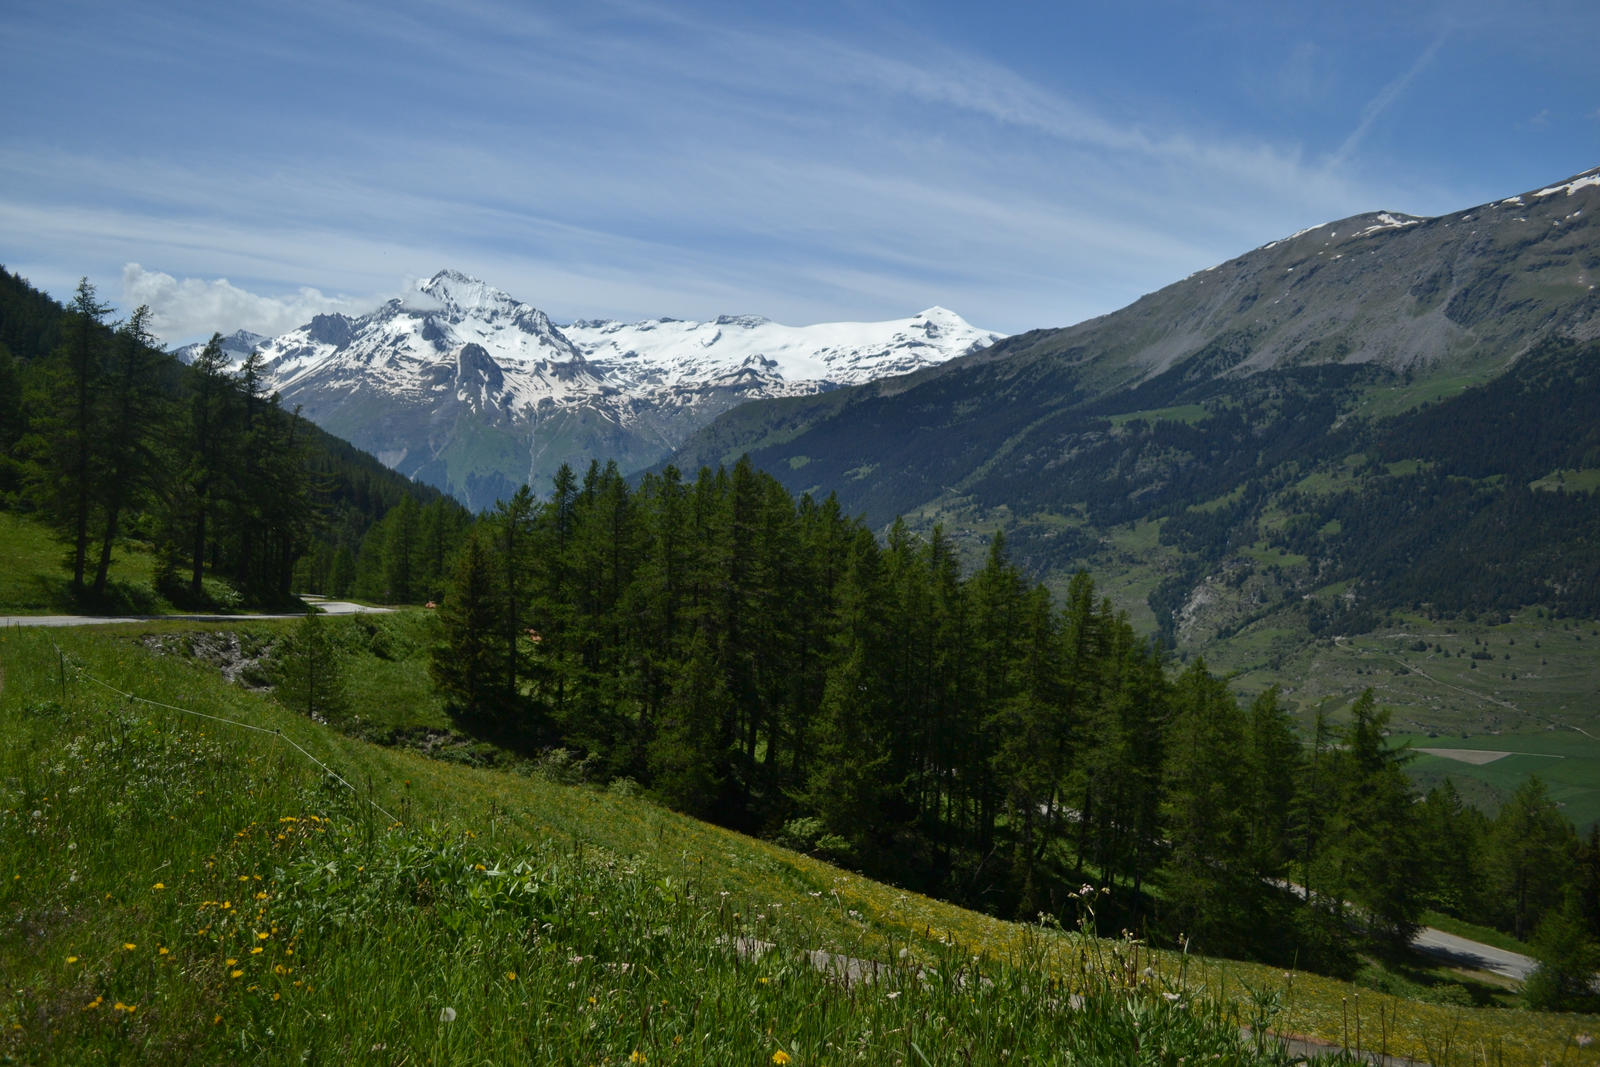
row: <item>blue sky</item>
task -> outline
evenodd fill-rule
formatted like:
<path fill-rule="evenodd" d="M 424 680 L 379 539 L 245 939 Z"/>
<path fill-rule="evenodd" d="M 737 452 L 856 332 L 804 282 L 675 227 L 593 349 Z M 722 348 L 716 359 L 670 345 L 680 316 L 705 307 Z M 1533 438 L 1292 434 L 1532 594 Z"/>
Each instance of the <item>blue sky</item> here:
<path fill-rule="evenodd" d="M 477 275 L 563 320 L 758 313 L 789 323 L 899 317 L 942 304 L 980 326 L 1009 332 L 1081 321 L 1288 232 L 1365 210 L 1439 214 L 1547 184 L 1600 163 L 1600 5 L 1588 0 L 1368 3 L 866 4 L 412 2 L 128 3 L 10 0 L 0 12 L 0 87 L 11 104 L 0 127 L 0 262 L 61 298 L 86 274 L 121 311 L 147 302 L 172 343 L 241 327 L 276 333 L 327 309 L 362 310 L 446 265 Z"/>

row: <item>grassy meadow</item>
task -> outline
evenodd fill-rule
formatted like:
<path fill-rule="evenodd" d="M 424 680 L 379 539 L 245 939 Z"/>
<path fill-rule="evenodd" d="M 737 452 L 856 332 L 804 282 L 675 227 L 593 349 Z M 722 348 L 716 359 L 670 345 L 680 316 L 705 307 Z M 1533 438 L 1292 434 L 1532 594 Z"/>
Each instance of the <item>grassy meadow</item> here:
<path fill-rule="evenodd" d="M 194 626 L 163 625 L 66 631 L 9 629 L 0 634 L 0 858 L 0 1057 L 10 1062 L 253 1061 L 814 1064 L 1286 1062 L 1274 1043 L 1240 1038 L 1241 1024 L 1448 1063 L 1600 1063 L 1578 1035 L 1600 1033 L 1600 1019 L 1431 1003 L 1264 967 L 1187 958 L 1045 925 L 1004 923 L 861 878 L 801 855 L 676 815 L 638 798 L 630 784 L 570 785 L 530 764 L 497 771 L 372 743 L 292 714 L 176 649 Z M 379 728 L 378 707 L 428 730 L 445 725 L 411 666 L 427 620 L 419 614 L 338 622 L 351 651 L 352 714 Z M 815 966 L 816 949 L 861 962 L 845 975 Z"/>

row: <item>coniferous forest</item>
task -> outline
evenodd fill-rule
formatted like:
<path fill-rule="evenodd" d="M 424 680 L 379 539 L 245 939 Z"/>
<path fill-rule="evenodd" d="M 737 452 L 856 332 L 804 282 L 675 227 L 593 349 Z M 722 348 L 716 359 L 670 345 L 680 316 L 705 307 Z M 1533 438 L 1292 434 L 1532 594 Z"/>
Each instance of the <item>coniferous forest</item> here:
<path fill-rule="evenodd" d="M 672 467 L 631 487 L 613 466 L 559 474 L 548 501 L 523 491 L 477 523 L 456 556 L 442 605 L 431 672 L 463 727 L 524 751 L 567 749 L 599 780 L 631 779 L 677 809 L 812 851 L 889 881 L 1007 916 L 1070 915 L 1089 886 L 1102 919 L 1216 952 L 1240 952 L 1339 972 L 1353 967 L 1358 950 L 1390 951 L 1408 943 L 1427 907 L 1491 920 L 1524 936 L 1545 918 L 1592 929 L 1600 871 L 1594 836 L 1582 842 L 1535 778 L 1491 823 L 1445 785 L 1420 798 L 1402 770 L 1407 755 L 1386 742 L 1387 715 L 1367 693 L 1337 729 L 1320 718 L 1312 737 L 1301 739 L 1275 689 L 1244 706 L 1197 659 L 1176 674 L 1080 572 L 1059 606 L 1012 563 L 998 534 L 982 567 L 965 576 L 942 533 L 916 539 L 898 522 L 882 541 L 830 499 L 796 498 L 748 462 L 685 480 Z"/>

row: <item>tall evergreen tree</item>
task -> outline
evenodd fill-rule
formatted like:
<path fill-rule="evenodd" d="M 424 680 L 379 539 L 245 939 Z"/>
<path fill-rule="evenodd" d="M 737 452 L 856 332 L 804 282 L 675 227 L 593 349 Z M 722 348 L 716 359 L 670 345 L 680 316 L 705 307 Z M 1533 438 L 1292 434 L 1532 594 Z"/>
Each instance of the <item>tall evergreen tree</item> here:
<path fill-rule="evenodd" d="M 446 597 L 437 614 L 439 637 L 430 654 L 430 674 L 454 716 L 480 728 L 499 729 L 498 713 L 506 671 L 497 567 L 484 535 L 476 530 L 469 534 L 457 558 Z"/>
<path fill-rule="evenodd" d="M 1205 949 L 1237 943 L 1251 909 L 1240 903 L 1259 899 L 1262 889 L 1247 859 L 1248 817 L 1240 801 L 1248 792 L 1248 770 L 1240 755 L 1246 744 L 1244 717 L 1224 684 L 1207 672 L 1203 661 L 1197 658 L 1175 683 L 1173 720 L 1168 740 L 1165 825 L 1171 851 L 1164 878 L 1176 928 L 1190 935 Z"/>
<path fill-rule="evenodd" d="M 1489 859 L 1490 873 L 1502 919 L 1518 938 L 1526 938 L 1534 930 L 1545 913 L 1560 904 L 1564 889 L 1571 877 L 1577 842 L 1573 827 L 1560 814 L 1543 780 L 1536 775 L 1529 777 L 1502 808 L 1492 827 Z"/>
<path fill-rule="evenodd" d="M 27 451 L 32 455 L 31 492 L 42 513 L 68 545 L 72 589 L 76 594 L 84 591 L 89 559 L 96 473 L 94 465 L 100 398 L 104 380 L 108 331 L 103 320 L 112 308 L 99 300 L 94 286 L 84 277 L 64 318 L 63 343 L 53 356 L 45 374 L 40 415 L 36 416 Z"/>
<path fill-rule="evenodd" d="M 107 383 L 107 401 L 96 442 L 95 491 L 100 513 L 100 550 L 92 589 L 97 598 L 105 592 L 113 550 L 120 533 L 125 510 L 142 504 L 153 489 L 159 461 L 156 431 L 166 417 L 167 401 L 161 390 L 162 372 L 171 359 L 160 352 L 148 325 L 151 312 L 148 306 L 141 306 L 116 331 Z"/>

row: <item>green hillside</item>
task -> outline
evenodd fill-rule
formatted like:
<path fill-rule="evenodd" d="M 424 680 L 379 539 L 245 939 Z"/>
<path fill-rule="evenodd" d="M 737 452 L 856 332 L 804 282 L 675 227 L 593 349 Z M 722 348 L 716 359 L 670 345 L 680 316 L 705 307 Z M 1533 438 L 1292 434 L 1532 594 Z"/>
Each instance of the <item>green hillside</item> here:
<path fill-rule="evenodd" d="M 1376 685 L 1415 730 L 1483 734 L 1548 726 L 1597 729 L 1588 695 L 1600 688 L 1600 657 L 1513 655 L 1436 675 L 1416 656 L 1384 664 L 1378 652 L 1424 631 L 1430 644 L 1501 640 L 1549 624 L 1600 617 L 1600 495 L 1592 490 L 1600 454 L 1594 411 L 1600 410 L 1600 294 L 1587 281 L 1600 267 L 1600 188 L 1574 185 L 1428 220 L 1360 215 L 1264 246 L 1162 289 L 1113 314 L 1061 329 L 1032 331 L 936 369 L 820 397 L 737 408 L 688 443 L 674 460 L 681 469 L 746 454 L 794 491 L 836 492 L 844 509 L 883 529 L 899 514 L 922 534 L 938 526 L 974 567 L 996 529 L 1026 571 L 1060 592 L 1077 569 L 1087 569 L 1136 624 L 1156 630 L 1179 657 L 1199 656 L 1229 672 L 1245 697 L 1280 684 L 1303 720 Z"/>
<path fill-rule="evenodd" d="M 360 1062 L 745 1063 L 1282 1062 L 1239 1038 L 1238 1025 L 1252 1023 L 1444 1063 L 1598 1062 L 1577 1043 L 1600 1019 L 1427 1004 L 1276 969 L 1160 954 L 1128 941 L 1095 941 L 1051 928 L 1007 924 L 868 881 L 806 857 L 672 814 L 613 788 L 558 784 L 559 767 L 525 773 L 479 770 L 359 741 L 297 717 L 187 657 L 152 652 L 146 627 L 67 631 L 9 630 L 0 636 L 0 725 L 9 741 L 0 764 L 0 979 L 9 993 L 0 1011 L 0 1055 L 20 1063 L 344 1059 Z M 812 965 L 814 948 L 878 966 L 873 979 L 832 977 Z"/>

